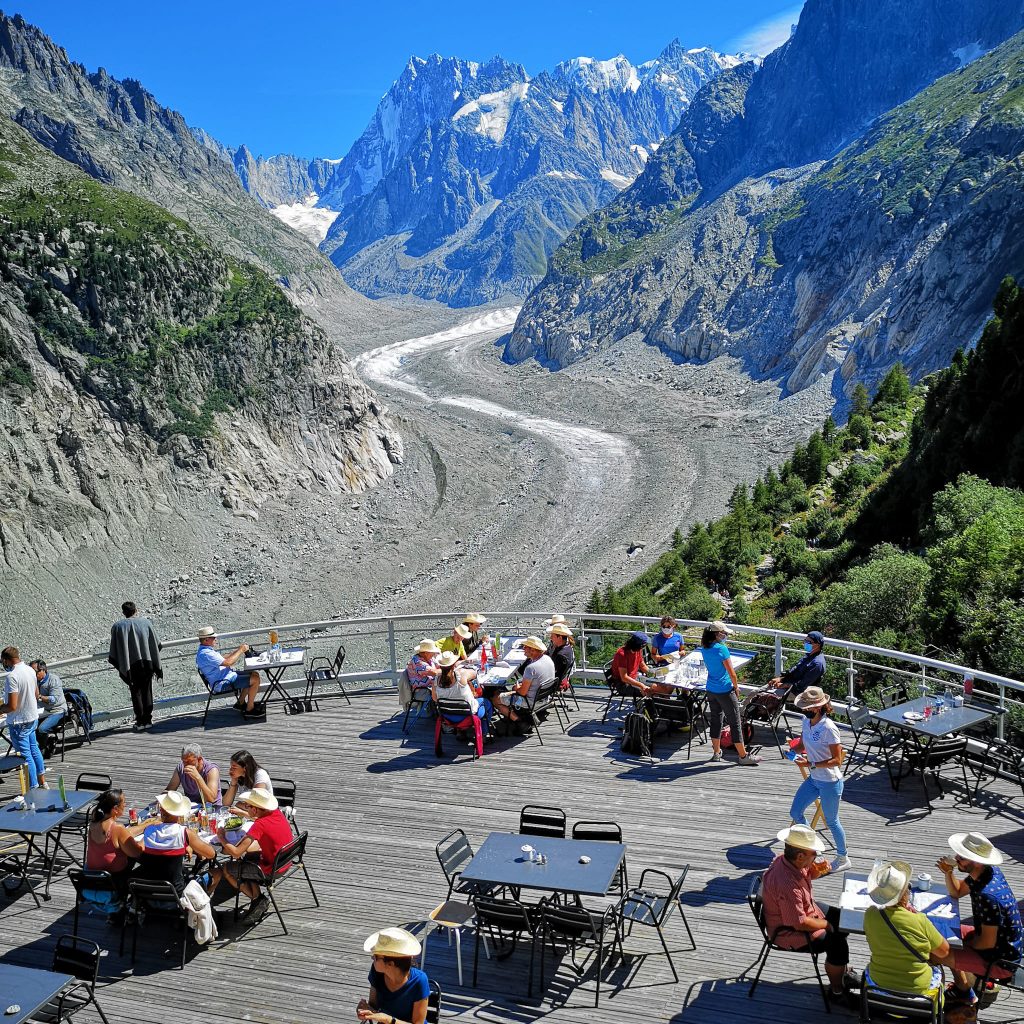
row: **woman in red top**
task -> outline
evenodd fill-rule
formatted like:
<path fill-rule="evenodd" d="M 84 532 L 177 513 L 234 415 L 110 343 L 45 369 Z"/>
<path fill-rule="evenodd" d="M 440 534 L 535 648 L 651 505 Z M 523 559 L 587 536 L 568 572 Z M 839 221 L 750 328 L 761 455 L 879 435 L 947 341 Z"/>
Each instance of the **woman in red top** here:
<path fill-rule="evenodd" d="M 122 901 L 127 897 L 128 881 L 135 864 L 126 851 L 124 842 L 131 839 L 131 833 L 118 820 L 125 812 L 125 796 L 119 788 L 103 792 L 98 798 L 88 826 L 85 866 L 88 870 L 105 871 L 110 873 L 117 892 Z"/>
<path fill-rule="evenodd" d="M 243 914 L 260 918 L 269 905 L 268 897 L 261 895 L 258 883 L 241 880 L 243 858 L 248 861 L 253 854 L 258 854 L 257 865 L 264 876 L 269 876 L 279 851 L 293 841 L 291 826 L 280 810 L 273 794 L 261 789 L 255 789 L 241 795 L 237 801 L 239 808 L 254 818 L 253 824 L 237 845 L 228 841 L 224 828 L 219 826 L 217 833 L 222 850 L 233 859 L 223 867 L 219 866 L 212 872 L 209 893 L 213 893 L 222 878 L 234 888 L 239 889 L 253 901 Z M 287 864 L 278 869 L 283 871 Z"/>

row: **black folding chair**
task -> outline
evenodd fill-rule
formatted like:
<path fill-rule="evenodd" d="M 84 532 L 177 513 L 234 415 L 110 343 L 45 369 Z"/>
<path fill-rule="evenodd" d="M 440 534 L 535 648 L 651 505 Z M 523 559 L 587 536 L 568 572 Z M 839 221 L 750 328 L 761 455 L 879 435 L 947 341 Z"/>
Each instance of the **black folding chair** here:
<path fill-rule="evenodd" d="M 634 706 L 639 690 L 621 682 L 612 675 L 612 662 L 608 662 L 602 668 L 609 694 L 601 721 L 605 722 L 616 699 L 618 699 L 618 710 L 622 711 L 624 705 L 627 700 L 633 700 Z"/>
<path fill-rule="evenodd" d="M 526 805 L 521 809 L 519 827 L 519 834 L 555 838 L 565 838 L 567 823 L 565 812 L 558 807 L 539 805 Z"/>
<path fill-rule="evenodd" d="M 849 724 L 854 736 L 854 742 L 845 758 L 842 771 L 845 775 L 853 765 L 858 754 L 865 765 L 872 753 L 885 756 L 886 747 L 894 744 L 893 738 L 883 733 L 868 707 L 851 704 L 848 708 L 847 716 Z"/>
<path fill-rule="evenodd" d="M 780 694 L 769 688 L 751 694 L 743 701 L 741 709 L 743 720 L 755 725 L 760 723 L 771 730 L 781 757 L 785 757 L 786 749 L 779 735 L 780 725 L 784 735 L 788 740 L 789 732 L 785 716 L 785 694 Z"/>
<path fill-rule="evenodd" d="M 128 882 L 131 911 L 125 920 L 132 919 L 132 939 L 131 962 L 135 964 L 139 929 L 141 925 L 156 921 L 179 927 L 181 934 L 181 956 L 180 969 L 184 970 L 190 931 L 186 912 L 180 905 L 178 895 L 174 887 L 169 881 L 141 879 L 132 879 Z M 162 927 L 154 930 L 161 937 L 167 934 L 168 929 Z M 123 952 L 124 939 L 122 927 L 121 948 Z"/>
<path fill-rule="evenodd" d="M 642 872 L 638 886 L 627 891 L 619 905 L 618 911 L 623 934 L 629 936 L 636 925 L 655 929 L 675 980 L 679 980 L 665 936 L 664 928 L 674 910 L 678 911 L 691 945 L 685 950 L 674 950 L 679 952 L 696 950 L 697 946 L 684 911 L 681 898 L 683 886 L 690 866 L 685 864 L 674 881 L 668 873 L 658 869 L 648 868 Z M 660 879 L 664 885 L 652 884 L 646 880 L 650 877 Z"/>
<path fill-rule="evenodd" d="M 688 744 L 692 743 L 693 715 L 691 703 L 686 699 L 668 695 L 653 694 L 644 701 L 644 711 L 652 721 L 651 734 L 652 755 L 655 744 L 657 725 L 664 724 L 668 732 L 677 729 L 685 729 L 689 731 Z"/>
<path fill-rule="evenodd" d="M 222 690 L 215 690 L 203 674 L 202 672 L 197 669 L 197 674 L 201 682 L 208 693 L 208 697 L 204 711 L 202 722 L 203 727 L 205 727 L 212 702 L 215 697 L 230 697 L 237 703 L 240 697 L 245 694 L 246 687 L 239 689 L 235 689 L 230 686 Z M 239 674 L 239 683 L 242 677 L 244 671 Z"/>
<path fill-rule="evenodd" d="M 928 775 L 932 776 L 937 784 L 940 798 L 945 795 L 940 772 L 942 767 L 948 764 L 956 764 L 960 768 L 969 805 L 973 804 L 971 787 L 967 778 L 964 756 L 968 743 L 967 737 L 949 736 L 922 742 L 916 733 L 910 733 L 904 740 L 901 750 L 899 763 L 893 781 L 894 788 L 898 790 L 906 767 L 908 774 L 919 775 L 924 792 L 928 814 L 932 811 L 931 798 L 928 786 Z"/>
<path fill-rule="evenodd" d="M 973 797 L 977 798 L 981 786 L 996 778 L 1005 777 L 1016 782 L 1024 795 L 1024 753 L 1020 749 L 1004 740 L 992 737 L 982 751 L 975 750 L 968 744 L 963 755 L 964 762 L 972 771 L 976 778 Z"/>
<path fill-rule="evenodd" d="M 443 743 L 443 734 L 448 731 L 457 737 L 460 733 L 469 739 L 473 749 L 473 760 L 483 755 L 483 742 L 488 726 L 474 712 L 468 700 L 452 699 L 439 699 L 436 703 L 437 718 L 435 722 L 435 755 L 440 758 L 444 756 Z"/>
<path fill-rule="evenodd" d="M 32 1014 L 31 1021 L 41 1024 L 56 1024 L 70 1020 L 81 1010 L 90 1005 L 95 1009 L 103 1024 L 110 1024 L 96 997 L 95 991 L 101 954 L 100 947 L 94 941 L 73 935 L 63 935 L 58 938 L 50 968 L 55 973 L 72 975 L 77 981 L 67 986 L 51 1000 Z"/>
<path fill-rule="evenodd" d="M 521 703 L 514 705 L 517 716 L 521 721 L 525 716 L 532 724 L 534 733 L 542 746 L 541 724 L 553 710 L 564 735 L 569 725 L 568 714 L 558 696 L 560 692 L 557 679 L 539 686 L 532 700 L 528 697 L 522 699 Z"/>
<path fill-rule="evenodd" d="M 436 981 L 429 980 L 430 994 L 428 998 L 427 1015 L 426 1013 L 425 1024 L 440 1024 L 441 1015 L 442 995 L 440 987 Z"/>
<path fill-rule="evenodd" d="M 472 986 L 477 986 L 480 942 L 486 936 L 490 940 L 495 959 L 500 960 L 507 958 L 513 954 L 521 937 L 525 935 L 531 939 L 530 960 L 528 979 L 528 995 L 532 995 L 535 947 L 540 924 L 540 905 L 528 908 L 516 899 L 500 898 L 484 895 L 476 895 L 472 900 L 475 913 L 475 935 Z"/>
<path fill-rule="evenodd" d="M 872 1019 L 872 1010 L 877 1011 L 881 1020 L 901 1019 L 924 1020 L 936 1024 L 941 1024 L 943 1019 L 942 1000 L 942 993 L 938 992 L 934 997 L 923 995 L 884 990 L 868 984 L 867 971 L 861 976 L 860 999 L 860 1024 L 868 1024 Z"/>
<path fill-rule="evenodd" d="M 410 702 L 406 709 L 401 728 L 403 733 L 407 732 L 410 716 L 415 708 L 416 712 L 413 718 L 413 725 L 424 712 L 436 713 L 430 687 L 423 686 L 412 689 Z"/>
<path fill-rule="evenodd" d="M 115 886 L 111 873 L 104 871 L 71 867 L 67 873 L 76 893 L 73 921 L 73 935 L 78 933 L 80 907 L 84 903 L 94 907 L 102 913 L 108 915 L 122 909 L 121 895 Z"/>
<path fill-rule="evenodd" d="M 345 689 L 341 673 L 346 655 L 346 649 L 344 645 L 339 645 L 334 660 L 323 657 L 312 658 L 306 673 L 306 685 L 303 700 L 308 711 L 314 707 L 319 708 L 315 694 L 316 687 L 321 684 L 336 683 L 340 693 L 351 706 L 351 700 Z"/>
<path fill-rule="evenodd" d="M 243 859 L 237 862 L 239 866 L 238 880 L 240 884 L 236 892 L 235 909 L 236 919 L 239 914 L 239 905 L 241 894 L 241 885 L 248 883 L 256 885 L 268 896 L 285 935 L 289 934 L 275 895 L 275 890 L 289 878 L 301 870 L 317 908 L 320 904 L 304 861 L 305 852 L 309 833 L 303 832 L 286 847 L 281 848 L 275 857 L 269 874 L 265 875 L 256 861 Z"/>
<path fill-rule="evenodd" d="M 747 898 L 748 905 L 754 917 L 762 937 L 762 947 L 756 962 L 758 966 L 756 974 L 748 992 L 748 998 L 753 996 L 770 953 L 774 951 L 785 953 L 797 953 L 811 958 L 825 1007 L 827 1012 L 831 1013 L 829 994 L 820 968 L 819 959 L 820 954 L 814 950 L 809 934 L 781 925 L 769 933 L 766 920 L 762 895 L 763 876 L 758 875 L 752 881 Z M 791 949 L 778 945 L 778 938 L 785 934 L 793 934 L 800 938 L 801 943 L 797 948 Z"/>
<path fill-rule="evenodd" d="M 84 772 L 79 774 L 75 786 L 76 790 L 102 793 L 113 788 L 112 780 L 108 774 Z M 81 835 L 83 844 L 83 862 L 86 851 L 91 811 L 86 810 L 76 812 L 67 819 L 62 827 L 62 834 L 73 832 Z"/>
<path fill-rule="evenodd" d="M 606 948 L 610 946 L 612 954 L 616 945 L 622 946 L 616 907 L 608 907 L 601 913 L 595 913 L 580 905 L 552 903 L 541 904 L 540 937 L 540 983 L 542 993 L 545 987 L 545 953 L 548 943 L 557 957 L 559 944 L 564 945 L 569 954 L 571 967 L 581 979 L 586 972 L 585 965 L 577 963 L 576 954 L 580 947 L 590 949 L 595 954 L 596 980 L 595 1007 L 599 1006 L 600 991 Z"/>
<path fill-rule="evenodd" d="M 270 781 L 274 795 L 283 814 L 289 821 L 296 836 L 300 833 L 297 826 L 296 808 L 297 788 L 295 781 L 271 777 Z"/>
<path fill-rule="evenodd" d="M 572 838 L 576 840 L 612 842 L 620 844 L 624 843 L 621 827 L 614 821 L 578 821 L 572 826 Z M 628 872 L 626 855 L 624 855 L 612 886 L 624 895 L 628 888 Z"/>

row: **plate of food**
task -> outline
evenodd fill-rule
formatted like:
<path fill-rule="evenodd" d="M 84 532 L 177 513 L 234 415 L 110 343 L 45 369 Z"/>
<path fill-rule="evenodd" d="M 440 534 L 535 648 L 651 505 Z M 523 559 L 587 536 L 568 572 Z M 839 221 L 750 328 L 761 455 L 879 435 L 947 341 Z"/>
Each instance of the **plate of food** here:
<path fill-rule="evenodd" d="M 903 720 L 914 722 L 919 721 L 923 721 L 925 718 L 924 714 L 914 711 L 909 711 L 902 714 Z"/>
<path fill-rule="evenodd" d="M 244 822 L 242 817 L 235 815 L 230 815 L 225 819 L 223 827 L 227 830 L 232 830 L 241 828 Z"/>

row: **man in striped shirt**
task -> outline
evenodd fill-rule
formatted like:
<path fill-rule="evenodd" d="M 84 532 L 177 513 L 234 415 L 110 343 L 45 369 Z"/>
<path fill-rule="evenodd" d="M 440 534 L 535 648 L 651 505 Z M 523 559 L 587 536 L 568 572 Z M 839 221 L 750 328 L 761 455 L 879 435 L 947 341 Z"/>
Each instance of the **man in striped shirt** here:
<path fill-rule="evenodd" d="M 816 832 L 805 825 L 797 824 L 777 834 L 784 844 L 784 852 L 776 857 L 763 876 L 762 893 L 767 931 L 776 945 L 784 949 L 805 949 L 809 952 L 825 953 L 826 960 L 825 969 L 830 981 L 833 996 L 842 996 L 849 957 L 847 933 L 838 929 L 840 909 L 836 907 L 822 909 L 814 900 L 809 872 L 817 854 L 824 850 L 823 842 Z M 778 928 L 784 929 L 775 937 Z"/>

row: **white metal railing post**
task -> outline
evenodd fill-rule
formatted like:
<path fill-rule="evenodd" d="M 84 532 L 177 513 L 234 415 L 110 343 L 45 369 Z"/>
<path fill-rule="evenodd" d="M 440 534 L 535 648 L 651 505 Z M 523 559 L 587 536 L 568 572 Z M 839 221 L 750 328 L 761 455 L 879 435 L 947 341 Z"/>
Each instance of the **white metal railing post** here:
<path fill-rule="evenodd" d="M 855 700 L 855 669 L 854 665 L 853 650 L 848 650 L 848 665 L 847 669 L 848 685 L 848 700 L 851 705 Z"/>
<path fill-rule="evenodd" d="M 997 717 L 997 738 L 1001 741 L 1005 739 L 1005 720 L 1007 716 L 1005 709 L 1005 686 L 1002 684 L 998 684 L 999 706 L 1002 711 Z"/>
<path fill-rule="evenodd" d="M 579 630 L 579 646 L 581 659 L 583 678 L 585 681 L 587 678 L 587 640 L 586 633 L 585 620 L 581 615 Z"/>
<path fill-rule="evenodd" d="M 388 644 L 390 663 L 390 668 L 393 684 L 398 686 L 398 667 L 397 650 L 394 620 L 390 618 L 387 621 Z"/>
<path fill-rule="evenodd" d="M 784 669 L 782 647 L 782 636 L 776 632 L 774 649 L 775 663 L 775 676 L 781 676 Z"/>

